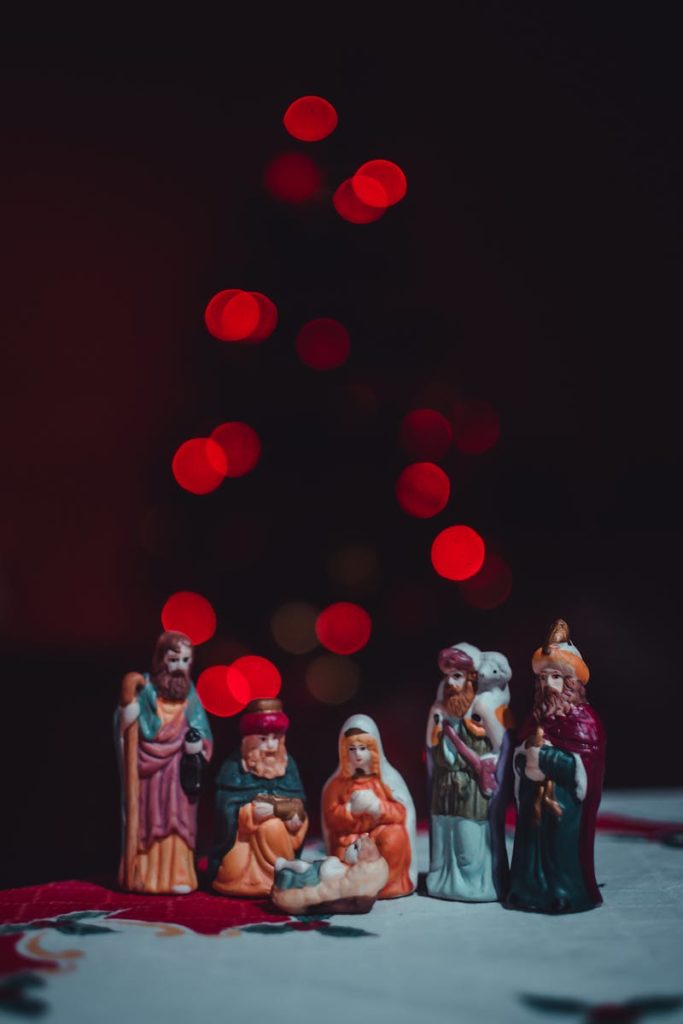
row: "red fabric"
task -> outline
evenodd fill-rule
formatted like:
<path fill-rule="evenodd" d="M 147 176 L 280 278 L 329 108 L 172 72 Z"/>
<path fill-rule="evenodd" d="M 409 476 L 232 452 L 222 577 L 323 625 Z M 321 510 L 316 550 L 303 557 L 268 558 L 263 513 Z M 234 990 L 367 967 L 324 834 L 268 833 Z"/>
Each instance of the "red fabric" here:
<path fill-rule="evenodd" d="M 179 925 L 204 935 L 216 935 L 225 929 L 266 922 L 278 923 L 289 918 L 276 910 L 269 900 L 229 899 L 211 893 L 199 891 L 187 895 L 155 896 L 126 893 L 107 886 L 83 881 L 71 880 L 0 891 L 0 924 L 29 923 L 85 910 L 102 910 L 120 919 Z M 5 972 L 39 966 L 36 961 L 23 959 L 14 949 L 20 933 L 0 937 L 0 971 Z"/>

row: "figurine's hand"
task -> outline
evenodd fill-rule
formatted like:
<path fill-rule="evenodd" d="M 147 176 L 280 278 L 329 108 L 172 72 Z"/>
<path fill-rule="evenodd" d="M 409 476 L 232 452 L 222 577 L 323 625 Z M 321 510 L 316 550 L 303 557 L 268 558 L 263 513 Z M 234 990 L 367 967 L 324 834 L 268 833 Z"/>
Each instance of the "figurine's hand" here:
<path fill-rule="evenodd" d="M 273 808 L 271 804 L 263 801 L 253 801 L 252 804 L 254 818 L 257 822 L 261 822 L 273 816 Z"/>
<path fill-rule="evenodd" d="M 302 824 L 302 820 L 298 814 L 294 814 L 293 816 L 285 821 L 285 826 L 288 832 L 293 835 L 298 831 Z"/>
<path fill-rule="evenodd" d="M 540 768 L 539 763 L 540 747 L 530 747 L 526 749 L 526 762 L 525 773 L 527 777 L 533 781 L 541 781 L 545 780 L 546 776 Z"/>
<path fill-rule="evenodd" d="M 139 701 L 135 699 L 120 709 L 120 724 L 122 732 L 125 732 L 133 722 L 137 720 L 140 714 L 140 708 Z"/>
<path fill-rule="evenodd" d="M 349 802 L 349 809 L 352 814 L 357 814 L 370 813 L 374 818 L 380 813 L 381 807 L 380 802 L 375 793 L 370 790 L 355 790 L 351 795 Z"/>

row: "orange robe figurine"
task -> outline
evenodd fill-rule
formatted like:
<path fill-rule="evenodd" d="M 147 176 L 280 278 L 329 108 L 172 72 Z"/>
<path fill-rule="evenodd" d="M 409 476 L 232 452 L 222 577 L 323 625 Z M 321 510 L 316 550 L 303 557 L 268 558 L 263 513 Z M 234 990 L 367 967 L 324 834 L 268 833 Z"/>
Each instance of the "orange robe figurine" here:
<path fill-rule="evenodd" d="M 223 764 L 216 780 L 216 829 L 214 850 L 210 866 L 213 889 L 224 895 L 266 897 L 272 889 L 277 858 L 294 859 L 305 838 L 308 822 L 304 804 L 305 796 L 296 763 L 286 750 L 285 735 L 289 722 L 278 699 L 251 701 L 240 720 L 241 745 Z"/>
<path fill-rule="evenodd" d="M 417 881 L 417 864 L 415 852 L 415 811 L 413 801 L 402 777 L 387 761 L 384 755 L 378 728 L 372 719 L 364 715 L 353 715 L 343 724 L 339 738 L 339 767 L 323 788 L 321 816 L 327 852 L 343 860 L 347 848 L 364 834 L 371 836 L 389 867 L 389 879 L 377 898 L 384 899 L 408 895 L 414 891 Z"/>

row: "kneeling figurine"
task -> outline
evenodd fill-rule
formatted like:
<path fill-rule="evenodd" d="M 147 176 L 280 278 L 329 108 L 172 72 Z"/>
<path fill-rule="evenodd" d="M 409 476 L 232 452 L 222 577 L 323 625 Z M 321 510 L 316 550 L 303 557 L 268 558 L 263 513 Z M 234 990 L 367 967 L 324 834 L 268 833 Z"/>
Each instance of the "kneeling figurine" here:
<path fill-rule="evenodd" d="M 275 878 L 271 899 L 278 908 L 294 915 L 312 913 L 337 914 L 356 914 L 369 912 L 381 890 L 389 879 L 389 866 L 370 835 L 362 835 L 345 850 L 343 862 L 335 855 L 310 863 L 299 859 L 289 860 L 279 857 L 275 864 Z"/>

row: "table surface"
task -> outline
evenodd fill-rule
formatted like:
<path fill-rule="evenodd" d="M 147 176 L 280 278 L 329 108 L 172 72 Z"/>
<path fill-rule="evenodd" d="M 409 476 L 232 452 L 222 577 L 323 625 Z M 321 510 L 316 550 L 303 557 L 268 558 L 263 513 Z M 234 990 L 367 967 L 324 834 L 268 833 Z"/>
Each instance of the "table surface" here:
<path fill-rule="evenodd" d="M 255 1021 L 348 1023 L 356 1019 L 399 1024 L 462 1022 L 508 1022 L 657 1019 L 683 1024 L 683 848 L 626 828 L 620 834 L 600 833 L 596 845 L 596 869 L 605 904 L 589 913 L 557 917 L 511 912 L 496 904 L 473 905 L 435 900 L 416 894 L 400 900 L 377 902 L 369 915 L 303 921 L 275 914 L 267 901 L 233 901 L 204 892 L 182 897 L 138 897 L 92 882 L 64 882 L 0 892 L 0 1007 L 7 1015 L 33 1015 L 57 1022 L 100 1024 L 161 1020 L 166 1024 L 229 1020 Z M 650 822 L 683 822 L 683 790 L 607 792 L 600 815 L 621 815 Z M 420 869 L 427 868 L 427 836 L 418 836 Z M 311 859 L 318 851 L 314 842 L 305 851 Z"/>

